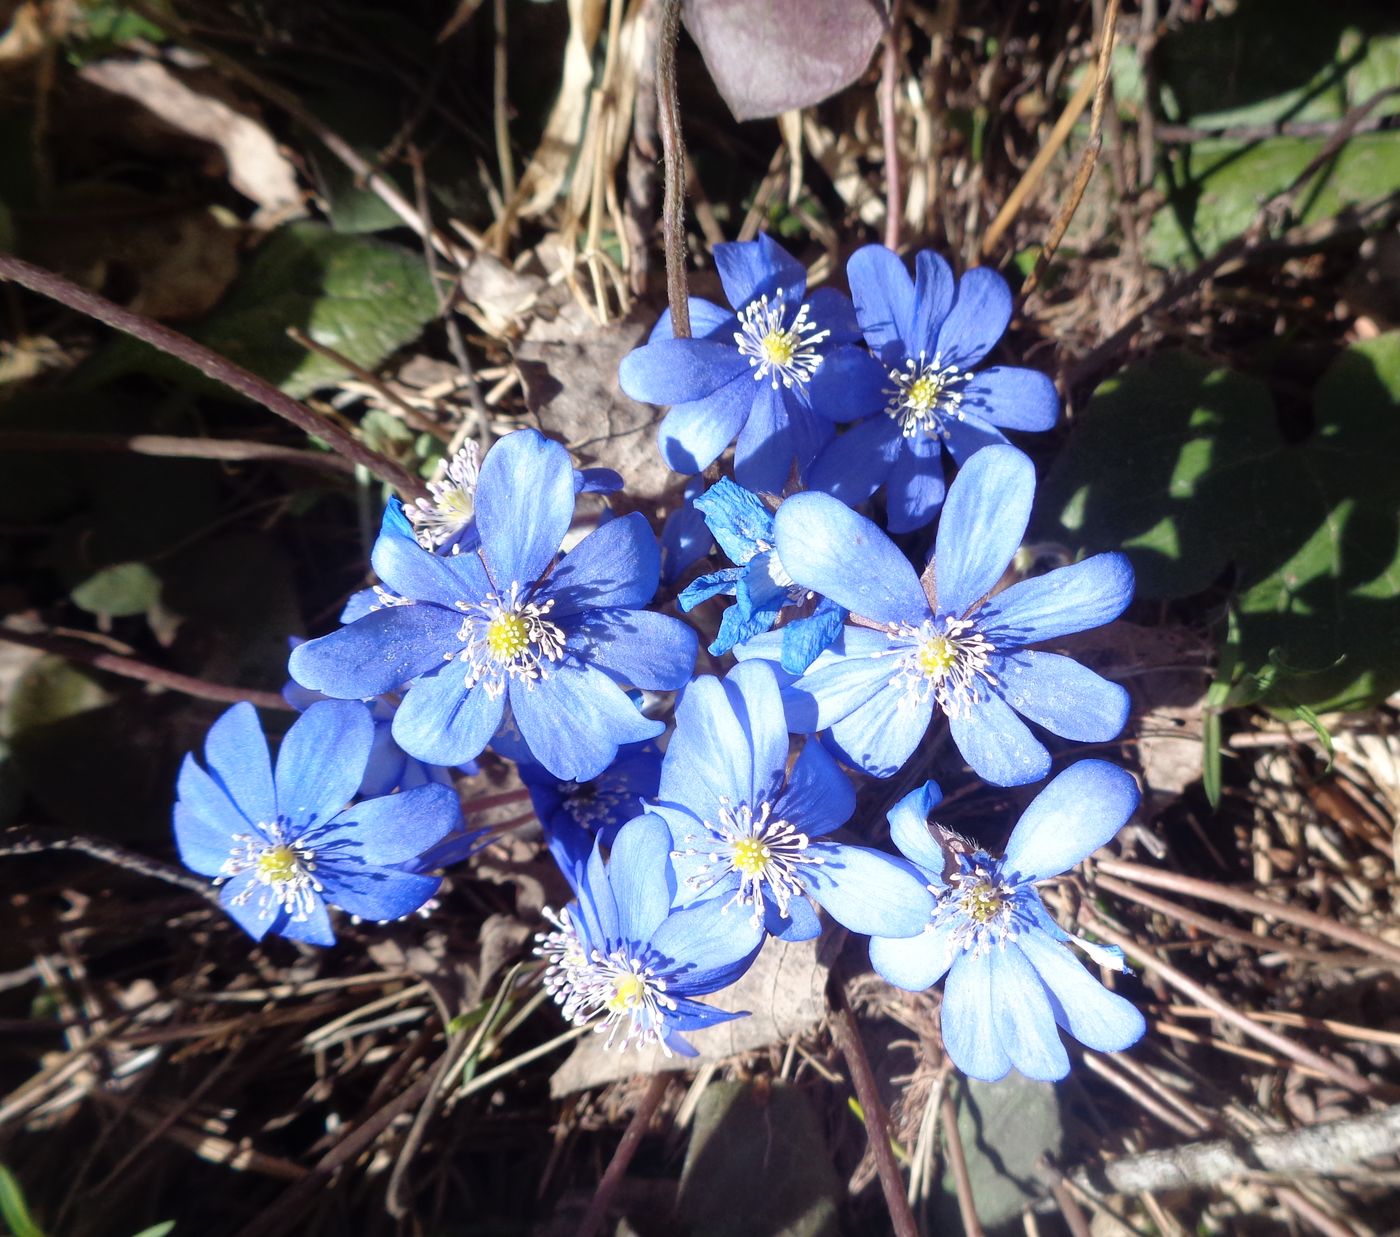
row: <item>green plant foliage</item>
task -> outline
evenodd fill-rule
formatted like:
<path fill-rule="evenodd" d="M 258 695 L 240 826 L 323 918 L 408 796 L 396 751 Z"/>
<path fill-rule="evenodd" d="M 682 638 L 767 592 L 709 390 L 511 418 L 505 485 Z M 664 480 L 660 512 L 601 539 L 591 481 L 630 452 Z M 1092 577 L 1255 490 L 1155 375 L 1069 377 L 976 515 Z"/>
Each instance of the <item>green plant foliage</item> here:
<path fill-rule="evenodd" d="M 1396 515 L 1400 502 L 1400 332 L 1350 347 L 1329 369 L 1315 388 L 1313 430 L 1305 441 L 1288 444 L 1279 434 L 1271 400 L 1263 383 L 1183 354 L 1166 354 L 1128 370 L 1099 389 L 1042 489 L 1042 535 L 1085 553 L 1122 546 L 1139 573 L 1139 595 L 1166 599 L 1199 592 L 1234 567 L 1243 672 L 1256 675 L 1260 698 L 1275 706 L 1322 708 L 1359 706 L 1384 697 L 1400 683 L 1400 649 L 1393 636 L 1400 619 L 1400 559 Z"/>
<path fill-rule="evenodd" d="M 0 1165 L 0 1216 L 4 1221 L 8 1231 L 15 1237 L 44 1237 L 43 1231 L 33 1218 L 18 1181 L 7 1167 Z"/>
<path fill-rule="evenodd" d="M 73 602 L 87 612 L 108 617 L 126 617 L 144 614 L 159 600 L 160 580 L 146 564 L 139 562 L 123 562 L 101 569 L 73 589 L 70 595 Z"/>
<path fill-rule="evenodd" d="M 841 1192 L 816 1113 L 798 1088 L 780 1084 L 762 1088 L 740 1082 L 711 1082 L 700 1098 L 680 1186 L 677 1210 L 692 1237 L 834 1237 L 838 1230 L 835 1204 Z"/>

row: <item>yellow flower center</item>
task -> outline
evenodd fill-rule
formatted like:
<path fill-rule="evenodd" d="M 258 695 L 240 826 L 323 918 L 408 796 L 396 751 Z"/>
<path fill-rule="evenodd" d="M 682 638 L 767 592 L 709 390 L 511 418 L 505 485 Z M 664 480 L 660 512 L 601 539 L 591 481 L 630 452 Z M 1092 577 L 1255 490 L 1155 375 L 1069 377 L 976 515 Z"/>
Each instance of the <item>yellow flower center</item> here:
<path fill-rule="evenodd" d="M 906 406 L 920 414 L 927 413 L 935 406 L 942 392 L 943 383 L 939 374 L 925 372 L 910 385 L 905 396 Z"/>
<path fill-rule="evenodd" d="M 277 845 L 266 849 L 257 857 L 256 866 L 258 877 L 267 883 L 276 884 L 291 882 L 297 877 L 299 870 L 298 858 L 293 848 L 287 845 Z"/>
<path fill-rule="evenodd" d="M 732 866 L 745 876 L 756 877 L 763 873 L 771 860 L 771 850 L 760 839 L 751 837 L 738 839 L 732 846 Z"/>
<path fill-rule="evenodd" d="M 615 977 L 612 982 L 613 993 L 606 1003 L 606 1008 L 612 1013 L 622 1013 L 639 1007 L 643 1002 L 646 992 L 646 984 L 640 976 L 629 972 Z"/>
<path fill-rule="evenodd" d="M 764 357 L 770 364 L 780 367 L 786 366 L 791 363 L 797 351 L 798 339 L 792 331 L 771 330 L 762 338 L 760 346 Z"/>
<path fill-rule="evenodd" d="M 502 612 L 496 615 L 487 625 L 486 641 L 489 652 L 500 663 L 510 662 L 517 658 L 529 648 L 529 629 L 526 619 L 518 614 Z"/>
<path fill-rule="evenodd" d="M 967 891 L 961 897 L 961 907 L 965 914 L 976 923 L 985 924 L 991 921 L 1001 911 L 1004 900 L 997 888 L 984 880 Z"/>
<path fill-rule="evenodd" d="M 957 646 L 943 635 L 935 635 L 922 643 L 918 649 L 917 662 L 919 670 L 930 679 L 939 679 L 957 662 Z"/>

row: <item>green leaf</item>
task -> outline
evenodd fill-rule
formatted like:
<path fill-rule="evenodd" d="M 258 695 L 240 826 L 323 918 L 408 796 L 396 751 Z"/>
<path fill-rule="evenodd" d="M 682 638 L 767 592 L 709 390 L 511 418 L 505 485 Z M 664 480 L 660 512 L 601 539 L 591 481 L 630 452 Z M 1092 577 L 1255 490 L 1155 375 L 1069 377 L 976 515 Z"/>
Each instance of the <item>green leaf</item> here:
<path fill-rule="evenodd" d="M 176 1222 L 172 1220 L 158 1223 L 140 1231 L 133 1237 L 166 1237 L 174 1230 Z"/>
<path fill-rule="evenodd" d="M 957 1121 L 977 1215 L 989 1229 L 1019 1216 L 1026 1203 L 1040 1197 L 1036 1171 L 1043 1156 L 1058 1154 L 1063 1136 L 1058 1101 L 1054 1085 L 1031 1081 L 1014 1072 L 994 1084 L 965 1078 L 954 1092 Z M 941 1211 L 949 1216 L 943 1231 L 958 1232 L 957 1209 L 952 1202 L 956 1192 L 950 1171 L 943 1179 L 945 1202 Z"/>
<path fill-rule="evenodd" d="M 781 1083 L 761 1088 L 744 1082 L 713 1081 L 701 1095 L 681 1180 L 676 1214 L 685 1218 L 690 1237 L 833 1237 L 839 1232 L 835 1207 L 841 1191 L 817 1115 L 801 1090 Z"/>
<path fill-rule="evenodd" d="M 18 1181 L 7 1167 L 0 1163 L 0 1215 L 13 1237 L 45 1237 L 43 1231 L 32 1217 Z"/>
<path fill-rule="evenodd" d="M 75 605 L 89 613 L 111 617 L 126 617 L 144 614 L 159 600 L 160 580 L 145 563 L 125 562 L 102 569 L 74 588 L 70 595 Z"/>

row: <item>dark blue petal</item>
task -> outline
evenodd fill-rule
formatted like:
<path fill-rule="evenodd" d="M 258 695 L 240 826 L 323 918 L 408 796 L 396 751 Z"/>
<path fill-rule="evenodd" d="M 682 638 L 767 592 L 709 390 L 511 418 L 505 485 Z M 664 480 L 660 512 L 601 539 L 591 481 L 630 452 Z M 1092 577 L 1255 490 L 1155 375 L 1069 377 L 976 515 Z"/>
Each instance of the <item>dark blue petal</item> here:
<path fill-rule="evenodd" d="M 749 374 L 750 364 L 732 340 L 683 338 L 663 340 L 638 348 L 623 358 L 619 371 L 619 384 L 626 394 L 639 401 L 659 405 L 693 403 L 713 394 L 738 377 Z"/>
<path fill-rule="evenodd" d="M 907 437 L 888 479 L 887 512 L 890 533 L 911 532 L 927 525 L 936 517 L 945 497 L 945 486 L 941 444 L 939 440 L 922 434 Z"/>
<path fill-rule="evenodd" d="M 1059 415 L 1059 398 L 1053 383 L 1047 375 L 1031 369 L 1011 367 L 994 367 L 978 373 L 964 387 L 963 408 L 977 415 L 992 425 L 1022 431 L 1044 431 L 1053 427 Z"/>
<path fill-rule="evenodd" d="M 836 922 L 857 934 L 907 938 L 922 932 L 934 912 L 934 899 L 922 880 L 906 865 L 876 850 L 818 840 L 809 846 L 807 854 L 824 860 L 821 864 L 803 867 L 803 878 L 809 894 Z"/>
<path fill-rule="evenodd" d="M 497 592 L 504 595 L 514 583 L 527 587 L 542 575 L 554 557 L 573 519 L 575 500 L 572 466 L 567 449 L 531 429 L 521 429 L 505 435 L 488 451 L 482 465 L 475 495 L 476 522 L 485 562 Z"/>
<path fill-rule="evenodd" d="M 671 913 L 651 936 L 652 948 L 673 961 L 674 966 L 667 969 L 668 994 L 687 997 L 700 996 L 729 986 L 749 968 L 765 938 L 762 922 L 755 924 L 752 915 L 740 913 L 732 908 L 726 911 L 723 900 L 716 898 Z"/>
<path fill-rule="evenodd" d="M 763 295 L 773 297 L 780 288 L 792 304 L 800 303 L 806 286 L 806 269 L 772 239 L 766 232 L 752 242 L 722 242 L 715 245 L 712 252 L 725 294 L 737 311 Z"/>
<path fill-rule="evenodd" d="M 593 467 L 574 471 L 575 493 L 610 494 L 616 493 L 623 489 L 625 483 L 620 474 L 613 469 Z"/>
<path fill-rule="evenodd" d="M 753 801 L 754 773 L 753 751 L 750 740 L 721 681 L 711 675 L 695 678 L 684 690 L 676 710 L 676 728 L 667 747 L 658 794 L 663 803 L 680 805 L 698 818 L 718 823 L 722 796 L 733 802 Z"/>
<path fill-rule="evenodd" d="M 789 438 L 799 477 L 805 481 L 815 460 L 836 435 L 836 428 L 829 419 L 818 416 L 810 409 L 803 391 L 783 389 L 782 396 L 788 419 Z"/>
<path fill-rule="evenodd" d="M 376 722 L 373 742 L 371 746 L 370 753 L 358 790 L 359 795 L 369 798 L 385 795 L 402 786 L 406 778 L 417 774 L 410 774 L 408 768 L 410 764 L 418 771 L 425 767 L 419 762 L 410 760 L 394 740 L 390 722 Z"/>
<path fill-rule="evenodd" d="M 961 953 L 956 957 L 945 981 L 941 1015 L 941 1030 L 945 1049 L 952 1063 L 967 1076 L 986 1081 L 996 1081 L 1010 1071 L 1011 1061 L 1002 1043 L 994 1015 L 992 965 L 995 950 Z"/>
<path fill-rule="evenodd" d="M 220 875 L 224 863 L 229 859 L 234 847 L 231 832 L 196 812 L 186 801 L 180 800 L 173 807 L 173 827 L 177 847 L 181 860 L 187 868 L 201 875 L 212 877 Z M 240 821 L 241 815 L 234 813 Z M 246 832 L 246 827 L 238 832 Z"/>
<path fill-rule="evenodd" d="M 744 565 L 760 548 L 760 542 L 771 545 L 773 534 L 773 513 L 757 495 L 726 478 L 721 478 L 694 501 L 695 505 L 704 515 L 705 521 L 720 548 L 733 563 Z"/>
<path fill-rule="evenodd" d="M 951 936 L 957 921 L 950 920 L 939 927 L 932 927 L 916 936 L 901 938 L 871 937 L 869 950 L 872 967 L 888 982 L 909 991 L 924 991 L 944 976 L 959 951 Z"/>
<path fill-rule="evenodd" d="M 232 878 L 220 888 L 219 899 L 223 909 L 254 941 L 260 941 L 270 932 L 279 933 L 289 918 L 277 903 L 270 898 L 260 896 L 268 892 L 258 882 L 255 871 L 250 869 Z"/>
<path fill-rule="evenodd" d="M 687 998 L 679 998 L 675 1010 L 668 1010 L 665 1019 L 666 1025 L 680 1031 L 691 1032 L 703 1029 L 742 1017 L 748 1016 L 748 1011 L 729 1011 L 721 1010 Z M 673 1032 L 668 1032 L 665 1038 L 672 1050 L 682 1056 L 691 1057 L 697 1055 L 696 1050 Z"/>
<path fill-rule="evenodd" d="M 989 601 L 978 623 L 996 643 L 1014 647 L 1098 627 L 1118 617 L 1131 601 L 1134 589 L 1133 569 L 1126 557 L 1117 553 L 1104 553 L 1013 585 Z"/>
<path fill-rule="evenodd" d="M 954 299 L 955 280 L 951 268 L 941 256 L 926 249 L 916 256 L 915 301 L 910 333 L 907 339 L 907 353 L 912 356 L 926 356 L 931 362 L 937 351 L 938 331 L 948 314 Z"/>
<path fill-rule="evenodd" d="M 847 274 L 858 322 L 870 347 L 886 365 L 898 365 L 908 353 L 908 342 L 912 339 L 914 316 L 914 285 L 901 259 L 884 245 L 868 245 L 856 251 L 848 261 Z"/>
<path fill-rule="evenodd" d="M 1081 742 L 1107 742 L 1120 734 L 1129 714 L 1131 700 L 1125 688 L 1102 677 L 1068 657 L 1047 652 L 1023 651 L 994 659 L 998 693 L 1021 715 L 1062 737 Z"/>
<path fill-rule="evenodd" d="M 693 505 L 701 480 L 695 477 L 685 488 L 685 501 L 669 513 L 665 521 L 660 540 L 662 571 L 662 582 L 669 587 L 677 582 L 686 570 L 709 553 L 712 539 L 703 516 Z"/>
<path fill-rule="evenodd" d="M 347 856 L 358 862 L 371 865 L 388 865 L 408 863 L 421 857 L 462 823 L 460 800 L 452 787 L 437 784 L 426 784 L 396 794 L 378 797 L 349 807 L 316 836 L 314 843 L 317 848 L 334 847 L 338 856 Z"/>
<path fill-rule="evenodd" d="M 979 776 L 996 785 L 1007 786 L 1023 785 L 1040 780 L 1050 771 L 1050 755 L 1006 703 L 994 694 L 981 697 L 967 712 L 949 719 L 949 727 L 955 744 L 969 765 Z"/>
<path fill-rule="evenodd" d="M 658 587 L 660 570 L 657 543 L 645 516 L 637 511 L 610 521 L 583 538 L 560 562 L 541 591 L 556 602 L 551 618 L 557 620 L 593 607 L 641 608 L 650 602 Z"/>
<path fill-rule="evenodd" d="M 396 594 L 419 601 L 427 601 L 450 607 L 459 599 L 478 600 L 491 590 L 491 585 L 479 560 L 472 554 L 442 556 L 425 549 L 415 541 L 395 534 L 380 534 L 372 553 L 372 564 L 377 575 Z"/>
<path fill-rule="evenodd" d="M 853 613 L 884 623 L 920 622 L 930 614 L 928 603 L 912 565 L 877 526 L 827 494 L 801 493 L 783 502 L 774 521 L 777 550 L 786 570 L 799 585 L 832 599 Z"/>
<path fill-rule="evenodd" d="M 451 767 L 473 759 L 480 754 L 500 723 L 504 710 L 505 696 L 492 698 L 481 684 L 467 690 L 462 667 L 448 662 L 437 672 L 414 681 L 395 715 L 392 725 L 394 738 L 406 752 L 428 763 Z"/>
<path fill-rule="evenodd" d="M 328 700 L 311 705 L 290 728 L 280 747 L 276 767 L 275 782 L 279 813 L 290 821 L 292 837 L 333 817 L 354 797 L 362 779 L 374 737 L 374 724 L 369 709 L 359 701 Z"/>
<path fill-rule="evenodd" d="M 646 942 L 670 912 L 675 890 L 675 882 L 668 859 L 673 844 L 671 834 L 664 821 L 655 816 L 646 815 L 630 821 L 617 833 L 609 859 L 609 878 L 618 909 L 620 935 L 627 941 Z"/>
<path fill-rule="evenodd" d="M 752 491 L 782 493 L 792 468 L 795 450 L 784 389 L 764 380 L 756 384 L 758 388 L 749 417 L 740 432 L 736 445 L 734 471 L 738 482 Z"/>
<path fill-rule="evenodd" d="M 205 743 L 205 762 L 211 775 L 250 821 L 271 823 L 276 818 L 277 804 L 268 750 L 255 708 L 244 701 L 234 705 L 218 718 L 208 733 Z"/>
<path fill-rule="evenodd" d="M 331 927 L 326 904 L 318 899 L 304 920 L 291 917 L 284 912 L 279 914 L 271 931 L 286 938 L 324 947 L 335 945 L 335 937 Z"/>
<path fill-rule="evenodd" d="M 822 346 L 828 349 L 837 348 L 860 341 L 861 333 L 850 298 L 833 288 L 823 287 L 808 294 L 809 318 L 829 334 Z"/>
<path fill-rule="evenodd" d="M 716 638 L 709 646 L 710 654 L 717 657 L 730 652 L 735 646 L 769 630 L 777 619 L 781 607 L 775 606 L 755 611 L 745 597 L 724 611 Z"/>
<path fill-rule="evenodd" d="M 1085 1046 L 1100 1052 L 1114 1052 L 1124 1050 L 1140 1040 L 1146 1031 L 1146 1023 L 1141 1013 L 1127 1000 L 1103 987 L 1066 947 L 1035 933 L 1026 933 L 1017 943 L 1047 990 L 1056 1022 Z"/>
<path fill-rule="evenodd" d="M 864 502 L 886 481 L 905 443 L 897 422 L 882 413 L 878 413 L 839 436 L 826 447 L 810 468 L 807 479 L 810 489 L 824 492 L 851 506 Z"/>
<path fill-rule="evenodd" d="M 770 898 L 765 899 L 764 927 L 767 934 L 789 943 L 814 939 L 821 934 L 822 926 L 820 916 L 814 904 L 805 896 L 795 896 L 788 902 L 786 918 L 780 914 L 776 905 Z"/>
<path fill-rule="evenodd" d="M 1124 769 L 1100 760 L 1082 760 L 1070 766 L 1051 781 L 1027 807 L 1008 840 L 1003 869 L 1018 874 L 1023 880 L 1043 880 L 1068 870 L 1113 838 L 1131 816 L 1141 798 L 1134 778 Z"/>
<path fill-rule="evenodd" d="M 1035 473 L 1029 458 L 1014 448 L 997 446 L 977 453 L 961 470 L 949 489 L 935 544 L 935 564 L 938 612 L 962 617 L 997 584 L 1018 549 L 1028 521 L 1035 490 Z"/>
<path fill-rule="evenodd" d="M 817 741 L 808 738 L 792 768 L 785 787 L 774 808 L 774 816 L 789 821 L 800 831 L 814 838 L 827 834 L 846 822 L 855 810 L 855 790 L 849 778 Z"/>
<path fill-rule="evenodd" d="M 177 780 L 177 794 L 179 800 L 204 829 L 211 830 L 210 841 L 216 835 L 222 837 L 223 858 L 227 858 L 234 835 L 249 833 L 255 821 L 249 819 L 219 782 L 198 765 L 192 754 L 184 757 Z M 275 817 L 271 814 L 257 818 L 264 824 L 271 823 Z"/>
<path fill-rule="evenodd" d="M 901 852 L 921 869 L 932 882 L 942 886 L 944 882 L 942 875 L 946 861 L 943 851 L 933 838 L 928 827 L 930 815 L 943 797 L 937 782 L 928 781 L 900 799 L 887 813 L 892 842 Z"/>
<path fill-rule="evenodd" d="M 991 950 L 992 1002 L 997 1034 L 1013 1066 L 1026 1078 L 1054 1082 L 1069 1073 L 1069 1061 L 1056 1026 L 1054 1015 L 1044 989 L 1029 961 L 1014 942 L 1004 948 Z"/>
<path fill-rule="evenodd" d="M 330 904 L 370 922 L 389 922 L 418 911 L 437 893 L 441 885 L 441 878 L 412 872 L 398 867 L 332 864 L 318 867 L 317 874 L 322 880 L 325 900 Z"/>
<path fill-rule="evenodd" d="M 717 337 L 730 340 L 737 327 L 737 322 L 733 311 L 703 298 L 691 296 L 688 300 L 691 336 L 695 338 Z M 674 337 L 670 310 L 668 306 L 662 313 L 649 336 L 648 343 Z"/>
<path fill-rule="evenodd" d="M 938 333 L 936 349 L 943 365 L 955 365 L 964 369 L 973 366 L 993 348 L 1003 335 L 1011 317 L 1012 299 L 1006 280 L 996 271 L 987 267 L 977 267 L 965 272 L 958 282 L 955 301 Z"/>
<path fill-rule="evenodd" d="M 462 648 L 457 636 L 463 618 L 459 612 L 430 604 L 420 604 L 380 609 L 328 635 L 299 645 L 289 656 L 289 673 L 301 685 L 340 699 L 365 699 L 389 692 L 443 664 L 444 653 Z"/>
<path fill-rule="evenodd" d="M 693 629 L 681 620 L 663 614 L 637 609 L 601 609 L 590 611 L 569 633 L 567 647 L 584 661 L 608 673 L 622 683 L 649 690 L 675 690 L 689 679 L 694 667 L 697 650 L 697 638 Z"/>
<path fill-rule="evenodd" d="M 931 699 L 906 704 L 903 689 L 887 688 L 878 692 L 865 704 L 831 726 L 831 735 L 844 753 L 866 772 L 876 777 L 889 777 L 901 769 L 926 735 L 934 704 Z"/>
<path fill-rule="evenodd" d="M 848 612 L 837 603 L 823 597 L 810 615 L 790 622 L 782 629 L 781 667 L 790 674 L 799 675 L 805 672 L 816 658 L 839 637 Z"/>
<path fill-rule="evenodd" d="M 598 668 L 563 664 L 535 685 L 513 680 L 509 685 L 510 703 L 523 736 L 534 758 L 561 779 L 581 781 L 596 777 L 612 762 L 619 746 L 657 737 L 665 727 L 644 717 L 624 691 Z"/>
<path fill-rule="evenodd" d="M 946 440 L 946 448 L 960 467 L 979 451 L 986 447 L 996 445 L 1010 445 L 1003 433 L 970 411 L 964 411 L 961 417 L 947 422 L 948 436 Z"/>
<path fill-rule="evenodd" d="M 731 596 L 735 595 L 738 580 L 745 574 L 745 568 L 729 568 L 698 577 L 680 593 L 677 600 L 682 610 L 688 612 L 703 602 L 721 594 Z"/>
<path fill-rule="evenodd" d="M 658 449 L 669 468 L 682 473 L 701 472 L 710 465 L 741 430 L 760 387 L 746 371 L 705 397 L 673 405 L 658 427 Z"/>
<path fill-rule="evenodd" d="M 814 413 L 836 422 L 851 421 L 881 411 L 887 404 L 890 381 L 887 369 L 864 349 L 852 346 L 840 346 L 827 355 L 808 383 L 808 402 Z"/>

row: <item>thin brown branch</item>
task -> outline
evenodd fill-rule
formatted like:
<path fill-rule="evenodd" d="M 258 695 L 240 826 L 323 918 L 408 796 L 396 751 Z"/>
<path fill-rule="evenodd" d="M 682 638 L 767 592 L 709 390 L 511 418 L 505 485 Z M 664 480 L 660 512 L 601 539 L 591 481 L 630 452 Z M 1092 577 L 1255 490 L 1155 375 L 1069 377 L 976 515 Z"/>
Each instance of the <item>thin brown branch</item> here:
<path fill-rule="evenodd" d="M 956 1195 L 964 1230 L 965 1237 L 983 1237 L 984 1230 L 977 1215 L 966 1158 L 956 1117 L 956 1110 L 951 1094 L 945 1091 L 942 1101 L 942 1125 L 947 1147 L 949 1165 L 953 1173 Z"/>
<path fill-rule="evenodd" d="M 255 441 L 146 434 L 131 435 L 34 431 L 0 431 L 0 453 L 11 451 L 47 452 L 51 451 L 106 454 L 134 454 L 167 458 L 199 459 L 238 462 L 260 461 L 289 464 L 310 469 L 353 475 L 355 465 L 340 455 Z"/>
<path fill-rule="evenodd" d="M 684 195 L 685 161 L 677 88 L 675 63 L 681 16 L 681 0 L 661 0 L 662 10 L 657 40 L 656 89 L 659 128 L 664 158 L 663 238 L 666 268 L 668 297 L 674 338 L 687 338 L 691 335 L 686 271 Z"/>
<path fill-rule="evenodd" d="M 1338 132 L 1346 122 L 1345 116 L 1328 120 L 1310 121 L 1282 121 L 1270 124 L 1242 125 L 1212 128 L 1178 124 L 1158 124 L 1155 129 L 1158 140 L 1165 144 L 1190 144 L 1201 141 L 1218 140 L 1237 142 L 1262 141 L 1277 137 L 1329 137 Z M 1391 128 L 1397 124 L 1393 115 L 1369 115 L 1354 125 L 1348 132 L 1353 135 Z"/>
<path fill-rule="evenodd" d="M 217 903 L 218 892 L 209 880 L 174 866 L 127 849 L 107 840 L 83 834 L 69 834 L 56 830 L 37 827 L 11 828 L 0 834 L 0 857 L 12 857 L 58 851 L 70 851 L 80 853 L 137 874 L 166 882 Z"/>
<path fill-rule="evenodd" d="M 293 708 L 277 693 L 219 684 L 150 665 L 135 658 L 87 647 L 78 642 L 43 634 L 22 632 L 0 625 L 0 641 L 31 648 L 123 677 L 132 679 L 201 699 L 222 703 L 249 702 L 260 708 L 290 712 Z"/>
<path fill-rule="evenodd" d="M 577 1237 L 594 1237 L 602 1228 L 615 1195 L 666 1091 L 670 1078 L 665 1072 L 654 1075 L 612 1157 L 577 1231 Z"/>
<path fill-rule="evenodd" d="M 904 206 L 902 186 L 897 105 L 903 11 L 903 0 L 893 0 L 884 44 L 879 99 L 885 164 L 886 196 L 885 246 L 897 251 L 900 245 Z"/>
<path fill-rule="evenodd" d="M 336 452 L 394 488 L 406 499 L 427 494 L 424 486 L 397 464 L 369 449 L 349 432 L 316 414 L 266 380 L 182 334 L 87 290 L 54 273 L 6 253 L 0 253 L 0 279 L 9 279 L 72 310 L 102 322 L 177 359 L 291 422 L 303 431 L 323 440 Z"/>

